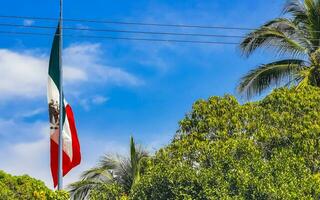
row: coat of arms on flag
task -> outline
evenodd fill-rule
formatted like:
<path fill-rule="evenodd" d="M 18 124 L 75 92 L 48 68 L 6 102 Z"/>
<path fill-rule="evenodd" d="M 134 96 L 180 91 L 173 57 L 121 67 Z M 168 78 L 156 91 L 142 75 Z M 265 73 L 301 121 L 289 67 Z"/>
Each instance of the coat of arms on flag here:
<path fill-rule="evenodd" d="M 48 111 L 49 109 L 49 117 L 50 125 L 50 129 L 59 129 L 59 112 L 60 112 L 58 101 L 55 102 L 53 99 L 51 99 L 48 105 L 49 106 Z"/>

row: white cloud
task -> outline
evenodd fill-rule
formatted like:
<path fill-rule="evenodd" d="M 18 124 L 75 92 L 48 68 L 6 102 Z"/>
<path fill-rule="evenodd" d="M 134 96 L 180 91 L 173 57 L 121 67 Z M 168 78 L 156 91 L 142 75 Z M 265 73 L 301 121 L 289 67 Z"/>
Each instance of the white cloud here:
<path fill-rule="evenodd" d="M 80 29 L 89 29 L 90 27 L 86 25 L 79 23 L 81 24 L 76 24 L 76 27 Z"/>
<path fill-rule="evenodd" d="M 46 60 L 42 57 L 38 57 L 26 54 L 19 53 L 4 49 L 0 49 L 0 71 L 1 69 L 0 78 L 0 98 L 2 99 L 17 96 L 33 97 L 38 96 L 44 91 L 45 87 L 45 83 L 47 78 L 46 73 Z"/>
<path fill-rule="evenodd" d="M 97 105 L 101 105 L 107 102 L 109 99 L 110 98 L 99 95 L 94 95 L 96 96 L 91 96 L 84 98 L 83 97 L 80 101 L 80 105 L 87 111 L 89 111 L 90 110 L 92 106 Z"/>
<path fill-rule="evenodd" d="M 26 123 L 13 120 L 9 120 L 4 123 L 0 121 L 0 131 L 9 132 L 12 136 L 16 135 L 25 136 L 27 137 L 22 141 L 12 142 L 8 143 L 0 139 L 0 144 L 1 148 L 0 155 L 1 160 L 0 165 L 0 170 L 3 170 L 8 173 L 15 175 L 20 175 L 27 174 L 45 182 L 47 186 L 53 188 L 50 167 L 50 157 L 49 150 L 50 152 L 49 134 L 48 123 L 46 122 Z M 85 137 L 80 137 L 82 156 L 81 164 L 69 172 L 64 178 L 64 187 L 75 181 L 79 180 L 79 175 L 85 170 L 94 166 L 101 156 L 105 153 L 118 153 L 123 154 L 127 153 L 127 141 L 123 144 L 113 141 L 104 142 L 101 138 L 96 138 L 90 137 L 92 134 L 83 134 L 89 137 Z M 35 139 L 32 135 L 38 135 Z M 26 132 L 28 132 L 29 136 L 26 136 Z M 2 138 L 1 133 L 0 138 Z M 12 128 L 17 127 L 19 128 Z"/>
<path fill-rule="evenodd" d="M 48 123 L 43 123 L 45 122 L 38 121 L 31 123 L 21 122 L 18 124 L 16 123 L 16 119 L 1 119 L 0 117 L 0 139 L 1 141 L 1 137 L 9 136 L 10 135 L 15 134 L 16 137 L 13 137 L 13 139 L 21 139 L 24 137 L 30 137 L 35 138 L 39 137 L 41 132 L 48 131 L 50 130 L 47 130 Z"/>
<path fill-rule="evenodd" d="M 103 96 L 97 95 L 93 97 L 92 102 L 94 104 L 99 105 L 104 104 L 107 100 L 108 102 L 108 98 Z"/>
<path fill-rule="evenodd" d="M 138 85 L 142 83 L 138 78 L 127 72 L 122 69 L 103 65 L 102 57 L 101 44 L 96 44 L 85 43 L 83 44 L 74 44 L 70 46 L 64 50 L 64 54 L 65 62 L 66 66 L 77 66 L 78 69 L 85 71 L 91 82 L 106 83 L 112 83 L 118 85 Z"/>
<path fill-rule="evenodd" d="M 0 101 L 12 99 L 17 97 L 32 98 L 43 96 L 46 94 L 47 73 L 48 67 L 48 57 L 41 54 L 30 51 L 20 52 L 7 49 L 0 49 Z M 82 86 L 89 83 L 96 84 L 130 85 L 138 85 L 142 82 L 133 75 L 119 68 L 111 67 L 103 64 L 102 57 L 102 50 L 100 44 L 74 44 L 64 49 L 64 80 L 67 86 Z"/>
<path fill-rule="evenodd" d="M 47 108 L 37 108 L 35 109 L 26 111 L 22 112 L 24 111 L 21 112 L 21 111 L 17 113 L 16 114 L 14 117 L 15 118 L 26 118 L 33 117 L 48 111 Z"/>
<path fill-rule="evenodd" d="M 23 20 L 23 25 L 25 26 L 29 26 L 33 25 L 35 21 L 33 20 L 25 19 L 27 20 Z"/>
<path fill-rule="evenodd" d="M 84 70 L 78 69 L 74 67 L 70 66 L 66 66 L 63 70 L 64 70 L 63 75 L 64 73 L 64 77 L 63 77 L 66 81 L 67 82 L 71 82 L 78 83 L 83 81 L 87 81 L 88 79 L 86 72 Z"/>
<path fill-rule="evenodd" d="M 1 147 L 0 156 L 2 161 L 0 163 L 0 169 L 5 171 L 16 175 L 29 174 L 44 181 L 45 181 L 48 174 L 46 171 L 48 169 L 49 157 L 49 132 L 48 123 L 42 122 L 41 121 L 32 123 L 18 122 L 13 119 L 4 120 L 0 118 L 0 143 Z M 5 140 L 2 138 L 10 138 L 10 140 Z"/>
<path fill-rule="evenodd" d="M 27 174 L 43 181 L 49 184 L 50 171 L 49 164 L 49 139 L 44 137 L 40 139 L 27 142 L 13 144 L 2 147 L 0 154 L 2 161 L 0 164 L 0 169 L 12 174 L 17 175 Z"/>

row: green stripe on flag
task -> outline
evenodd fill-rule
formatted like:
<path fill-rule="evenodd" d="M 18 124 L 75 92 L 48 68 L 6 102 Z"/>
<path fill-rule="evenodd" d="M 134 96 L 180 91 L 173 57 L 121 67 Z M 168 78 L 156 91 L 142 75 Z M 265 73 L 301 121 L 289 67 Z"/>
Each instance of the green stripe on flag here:
<path fill-rule="evenodd" d="M 61 40 L 60 33 L 60 28 L 59 30 L 60 23 L 59 23 L 55 34 L 52 46 L 49 63 L 49 75 L 54 82 L 58 89 L 60 89 L 60 71 L 59 67 L 60 63 L 60 41 Z"/>
<path fill-rule="evenodd" d="M 61 53 L 60 48 L 61 48 L 60 43 L 61 38 L 60 33 L 60 28 L 59 30 L 60 23 L 58 23 L 53 42 L 50 56 L 49 65 L 49 71 L 48 73 L 51 78 L 59 91 L 59 94 L 61 94 L 60 89 L 60 61 L 61 63 L 60 54 Z M 65 105 L 63 101 L 62 120 L 64 124 L 65 121 Z M 64 98 L 65 97 L 61 98 L 64 99 Z"/>

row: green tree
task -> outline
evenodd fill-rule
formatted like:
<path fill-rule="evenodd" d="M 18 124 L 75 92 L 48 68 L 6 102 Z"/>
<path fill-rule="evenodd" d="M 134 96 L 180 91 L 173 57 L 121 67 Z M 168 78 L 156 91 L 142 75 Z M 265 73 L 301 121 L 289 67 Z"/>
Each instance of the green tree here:
<path fill-rule="evenodd" d="M 148 156 L 147 152 L 140 147 L 136 147 L 133 137 L 131 137 L 130 142 L 130 153 L 129 157 L 106 155 L 103 156 L 97 166 L 90 169 L 84 172 L 81 177 L 81 180 L 70 185 L 70 190 L 71 198 L 76 200 L 83 199 L 90 197 L 90 199 L 120 199 L 120 197 L 125 196 L 129 194 L 132 187 L 135 182 L 139 181 L 140 177 L 140 170 L 141 166 L 140 161 Z"/>
<path fill-rule="evenodd" d="M 6 173 L 0 170 L 0 200 L 24 200 L 28 199 L 37 200 L 66 200 L 70 198 L 67 192 L 61 191 L 53 191 L 47 188 L 43 182 L 30 177 L 26 175 L 20 176 L 13 176 Z"/>
<path fill-rule="evenodd" d="M 200 100 L 195 103 L 192 110 L 180 123 L 180 128 L 172 143 L 158 151 L 154 157 L 148 158 L 146 168 L 138 183 L 134 185 L 129 197 L 130 199 L 145 200 L 154 199 L 161 200 L 190 199 L 194 200 L 217 199 L 237 199 L 246 200 L 257 199 L 261 200 L 306 199 L 320 199 L 320 88 L 309 86 L 300 89 L 290 89 L 284 88 L 278 89 L 261 101 L 242 105 L 232 96 L 218 97 L 212 97 L 207 100 Z"/>
<path fill-rule="evenodd" d="M 284 14 L 288 17 L 279 18 L 269 21 L 257 29 L 248 34 L 243 40 L 240 45 L 242 52 L 247 56 L 249 56 L 258 49 L 264 48 L 268 49 L 272 49 L 279 55 L 289 56 L 287 59 L 279 60 L 266 64 L 261 65 L 250 71 L 242 78 L 238 87 L 238 91 L 245 94 L 250 97 L 256 94 L 260 94 L 269 87 L 274 85 L 285 84 L 289 85 L 294 83 L 298 87 L 303 87 L 309 84 L 315 86 L 320 87 L 320 11 L 320 0 L 289 0 L 284 9 Z"/>

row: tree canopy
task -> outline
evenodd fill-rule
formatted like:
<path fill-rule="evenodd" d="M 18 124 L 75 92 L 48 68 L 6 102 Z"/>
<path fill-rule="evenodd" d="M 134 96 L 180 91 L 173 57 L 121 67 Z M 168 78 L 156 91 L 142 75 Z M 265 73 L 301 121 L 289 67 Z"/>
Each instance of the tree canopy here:
<path fill-rule="evenodd" d="M 13 176 L 6 173 L 0 170 L 0 199 L 3 200 L 40 200 L 65 200 L 69 199 L 68 193 L 61 191 L 55 192 L 46 187 L 43 182 L 30 177 L 26 175 L 20 176 Z"/>
<path fill-rule="evenodd" d="M 212 97 L 207 100 L 199 100 L 193 106 L 192 110 L 180 123 L 180 127 L 177 134 L 172 143 L 158 151 L 154 157 L 145 162 L 146 169 L 141 177 L 139 182 L 134 185 L 130 198 L 135 199 L 264 199 L 320 199 L 320 148 L 319 144 L 320 128 L 320 89 L 309 86 L 301 89 L 278 89 L 261 101 L 242 105 L 232 96 L 227 95 L 223 97 Z"/>

